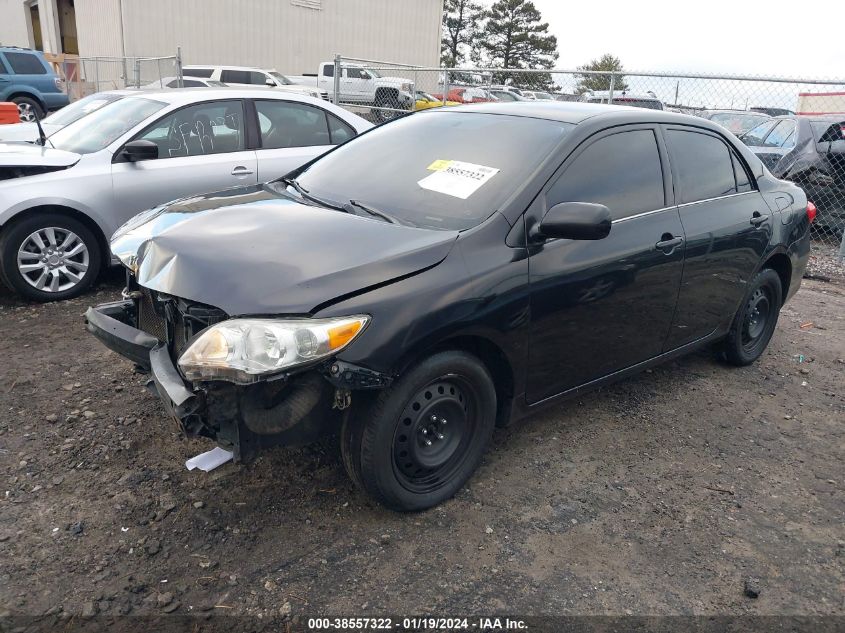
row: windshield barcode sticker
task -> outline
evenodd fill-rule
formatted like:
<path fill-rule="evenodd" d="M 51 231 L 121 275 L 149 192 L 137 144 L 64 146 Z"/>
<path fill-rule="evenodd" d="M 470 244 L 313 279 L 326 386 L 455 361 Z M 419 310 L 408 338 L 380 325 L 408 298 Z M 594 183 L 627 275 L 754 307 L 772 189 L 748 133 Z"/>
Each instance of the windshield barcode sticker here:
<path fill-rule="evenodd" d="M 417 182 L 420 187 L 462 199 L 466 199 L 500 171 L 499 169 L 476 164 L 452 160 L 436 160 L 427 168 L 436 172 Z"/>

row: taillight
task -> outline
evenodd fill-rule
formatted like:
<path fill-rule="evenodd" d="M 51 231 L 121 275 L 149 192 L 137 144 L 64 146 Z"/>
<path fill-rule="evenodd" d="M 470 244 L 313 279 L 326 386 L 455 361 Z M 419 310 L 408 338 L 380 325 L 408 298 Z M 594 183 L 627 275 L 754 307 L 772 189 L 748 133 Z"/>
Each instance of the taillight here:
<path fill-rule="evenodd" d="M 808 201 L 806 210 L 808 221 L 812 224 L 816 218 L 817 214 L 817 209 L 812 201 Z"/>

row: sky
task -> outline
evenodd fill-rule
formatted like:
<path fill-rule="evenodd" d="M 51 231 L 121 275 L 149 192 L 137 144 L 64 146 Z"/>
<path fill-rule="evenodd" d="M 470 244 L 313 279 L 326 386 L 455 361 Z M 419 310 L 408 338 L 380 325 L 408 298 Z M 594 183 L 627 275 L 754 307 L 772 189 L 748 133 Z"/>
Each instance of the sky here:
<path fill-rule="evenodd" d="M 641 2 L 612 0 L 573 1 L 557 0 L 532 0 L 558 41 L 558 68 L 571 70 L 608 52 L 620 58 L 626 70 L 651 72 L 668 71 L 692 73 L 845 80 L 845 37 L 841 32 L 842 0 L 819 0 L 807 5 L 779 0 L 765 2 L 742 0 L 646 0 Z M 627 76 L 630 92 L 653 92 L 666 103 L 676 103 L 705 108 L 746 108 L 754 106 L 770 106 L 797 109 L 799 92 L 844 91 L 845 83 L 823 86 L 793 83 L 789 84 L 665 78 L 640 78 Z M 555 79 L 565 93 L 575 91 L 575 78 L 556 74 Z M 481 0 L 489 6 L 493 0 Z"/>
<path fill-rule="evenodd" d="M 818 0 L 807 5 L 796 2 L 732 0 L 647 0 L 640 2 L 611 0 L 575 1 L 551 0 L 532 0 L 558 39 L 559 67 L 569 69 L 609 52 L 621 58 L 625 67 L 632 70 L 664 70 L 825 78 L 845 78 L 845 37 L 841 32 L 842 0 Z"/>

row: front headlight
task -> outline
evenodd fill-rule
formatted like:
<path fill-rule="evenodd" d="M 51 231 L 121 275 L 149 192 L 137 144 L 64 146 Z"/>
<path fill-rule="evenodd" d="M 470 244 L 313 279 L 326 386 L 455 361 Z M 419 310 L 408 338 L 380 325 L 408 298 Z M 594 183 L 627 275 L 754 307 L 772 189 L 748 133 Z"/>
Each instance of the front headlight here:
<path fill-rule="evenodd" d="M 364 330 L 370 319 L 366 314 L 353 316 L 322 319 L 256 319 L 236 318 L 211 326 L 200 334 L 179 358 L 178 364 L 187 380 L 220 380 L 241 384 L 251 384 L 268 375 L 328 357 L 342 350 Z"/>

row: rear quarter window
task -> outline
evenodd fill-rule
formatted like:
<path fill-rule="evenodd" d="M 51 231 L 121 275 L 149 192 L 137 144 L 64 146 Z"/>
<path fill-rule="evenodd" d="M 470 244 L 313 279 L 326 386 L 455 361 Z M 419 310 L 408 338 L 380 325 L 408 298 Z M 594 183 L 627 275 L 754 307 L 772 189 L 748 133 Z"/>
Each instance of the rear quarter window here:
<path fill-rule="evenodd" d="M 15 52 L 6 52 L 4 54 L 9 65 L 13 73 L 22 75 L 47 74 L 47 70 L 41 60 L 37 55 L 31 53 Z"/>

